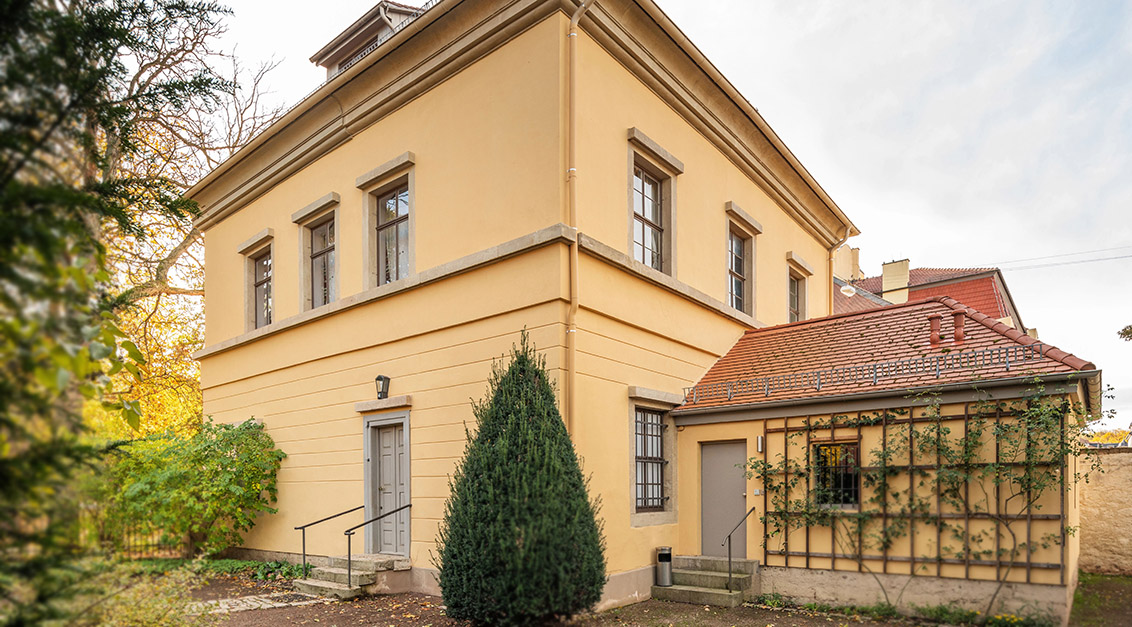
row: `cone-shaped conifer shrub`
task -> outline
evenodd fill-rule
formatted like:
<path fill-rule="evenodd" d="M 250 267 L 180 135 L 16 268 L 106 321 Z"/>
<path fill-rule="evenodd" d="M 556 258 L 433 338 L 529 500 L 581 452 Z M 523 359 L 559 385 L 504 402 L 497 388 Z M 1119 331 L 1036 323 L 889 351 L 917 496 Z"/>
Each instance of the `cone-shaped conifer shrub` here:
<path fill-rule="evenodd" d="M 590 499 L 573 445 L 561 419 L 543 359 L 536 353 L 524 330 L 520 346 L 512 349 L 510 364 L 494 363 L 486 400 L 473 405 L 479 428 L 474 435 L 469 433 L 465 454 L 450 482 L 451 493 L 439 534 L 439 577 L 448 616 L 494 625 L 526 625 L 571 615 L 590 608 L 599 600 L 605 581 L 604 541 L 597 515 L 598 502 Z"/>

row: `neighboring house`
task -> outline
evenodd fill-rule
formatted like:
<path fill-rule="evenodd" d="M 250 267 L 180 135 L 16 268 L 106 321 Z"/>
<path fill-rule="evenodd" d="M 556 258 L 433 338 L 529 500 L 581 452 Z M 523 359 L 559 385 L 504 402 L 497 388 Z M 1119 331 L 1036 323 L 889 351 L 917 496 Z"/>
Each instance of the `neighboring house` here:
<path fill-rule="evenodd" d="M 1021 394 L 1021 374 L 1049 374 L 1053 393 L 1092 399 L 1077 378 L 1098 379 L 1092 366 L 971 312 L 968 341 L 930 342 L 931 315 L 968 311 L 946 298 L 829 318 L 835 297 L 834 250 L 858 231 L 754 109 L 651 0 L 598 0 L 582 13 L 575 1 L 439 0 L 399 23 L 390 18 L 400 6 L 384 1 L 314 57 L 329 70 L 327 82 L 189 192 L 201 205 L 206 254 L 206 347 L 199 352 L 205 413 L 223 422 L 258 418 L 288 456 L 279 474 L 279 514 L 262 518 L 239 551 L 264 558 L 296 560 L 304 547 L 321 566 L 347 551 L 343 531 L 370 518 L 411 505 L 359 531 L 354 552 L 396 556 L 392 571 L 353 580 L 374 590 L 438 592 L 432 558 L 452 472 L 474 427 L 470 399 L 482 398 L 492 366 L 527 329 L 556 380 L 562 415 L 602 506 L 609 578 L 601 608 L 659 595 L 686 600 L 730 603 L 760 591 L 818 589 L 830 601 L 853 592 L 832 585 L 816 544 L 801 561 L 764 545 L 759 515 L 738 523 L 749 507 L 766 508 L 739 465 L 775 445 L 766 418 L 804 420 L 806 416 L 911 404 L 907 391 L 942 388 L 948 404 L 972 397 L 972 383 L 984 379 L 1007 398 Z M 814 369 L 920 358 L 937 351 L 964 355 L 989 343 L 1018 348 L 1014 367 L 956 368 L 943 378 L 895 376 L 804 389 Z M 653 590 L 655 548 L 672 546 L 682 565 L 719 569 L 727 531 L 739 523 L 733 542 L 745 593 L 724 591 L 726 576 L 679 574 L 713 590 Z M 1075 545 L 1067 543 L 1052 568 L 1035 569 L 1033 582 L 1071 590 Z M 727 387 L 728 381 L 791 374 L 760 391 Z M 346 573 L 326 568 L 324 591 L 346 594 Z M 759 578 L 758 562 L 790 566 Z M 296 527 L 348 511 L 307 529 L 305 548 Z M 1073 518 L 1065 506 L 1042 526 Z"/>
<path fill-rule="evenodd" d="M 850 284 L 855 288 L 874 294 L 889 302 L 898 303 L 938 296 L 949 296 L 989 316 L 1023 332 L 1027 332 L 1000 270 L 996 268 L 910 268 L 907 259 L 882 264 L 882 275 L 851 280 Z"/>

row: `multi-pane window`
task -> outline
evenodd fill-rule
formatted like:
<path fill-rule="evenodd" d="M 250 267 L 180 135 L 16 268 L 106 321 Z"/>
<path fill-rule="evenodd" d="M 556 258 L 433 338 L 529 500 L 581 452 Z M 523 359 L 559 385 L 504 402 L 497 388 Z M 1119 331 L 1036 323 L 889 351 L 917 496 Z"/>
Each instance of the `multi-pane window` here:
<path fill-rule="evenodd" d="M 334 218 L 310 227 L 311 306 L 316 308 L 327 304 L 335 300 L 336 296 L 335 263 L 335 237 Z"/>
<path fill-rule="evenodd" d="M 633 207 L 634 215 L 633 225 L 634 259 L 657 270 L 663 270 L 663 217 L 662 188 L 659 180 L 638 167 L 634 167 L 633 196 Z"/>
<path fill-rule="evenodd" d="M 664 425 L 662 412 L 637 408 L 635 412 L 635 445 L 636 481 L 635 490 L 637 511 L 660 511 L 664 509 L 664 476 L 663 435 Z"/>
<path fill-rule="evenodd" d="M 272 260 L 270 248 L 266 252 L 253 259 L 253 277 L 254 327 L 258 328 L 272 323 Z"/>
<path fill-rule="evenodd" d="M 804 280 L 791 274 L 788 278 L 788 298 L 789 322 L 797 322 L 803 318 L 804 296 Z"/>
<path fill-rule="evenodd" d="M 746 256 L 746 239 L 734 232 L 730 232 L 728 238 L 728 298 L 730 306 L 741 311 L 746 311 L 746 303 L 745 298 L 747 277 L 746 272 L 747 261 Z"/>
<path fill-rule="evenodd" d="M 818 444 L 814 449 L 816 472 L 814 490 L 814 501 L 820 505 L 843 506 L 856 506 L 860 504 L 860 482 L 859 445 L 855 443 Z"/>
<path fill-rule="evenodd" d="M 407 183 L 380 196 L 377 204 L 378 284 L 381 285 L 404 278 L 408 273 L 408 259 L 409 195 Z"/>

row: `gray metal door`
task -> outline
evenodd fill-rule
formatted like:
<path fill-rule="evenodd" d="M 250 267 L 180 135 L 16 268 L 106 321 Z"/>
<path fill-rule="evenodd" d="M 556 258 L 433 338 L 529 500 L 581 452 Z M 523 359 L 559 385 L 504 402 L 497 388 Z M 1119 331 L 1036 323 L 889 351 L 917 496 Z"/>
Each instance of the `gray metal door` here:
<path fill-rule="evenodd" d="M 739 442 L 705 443 L 701 444 L 701 551 L 703 555 L 726 557 L 728 547 L 722 546 L 728 533 L 746 513 L 746 483 L 743 465 L 746 460 L 746 441 Z M 732 555 L 737 558 L 746 559 L 746 522 L 732 536 Z"/>
<path fill-rule="evenodd" d="M 376 475 L 373 479 L 374 493 L 370 501 L 372 505 L 366 518 L 372 518 L 408 503 L 406 485 L 408 479 L 404 443 L 404 427 L 399 424 L 373 428 L 372 468 Z M 386 554 L 408 555 L 408 534 L 409 514 L 406 510 L 383 519 L 373 524 L 371 551 Z"/>

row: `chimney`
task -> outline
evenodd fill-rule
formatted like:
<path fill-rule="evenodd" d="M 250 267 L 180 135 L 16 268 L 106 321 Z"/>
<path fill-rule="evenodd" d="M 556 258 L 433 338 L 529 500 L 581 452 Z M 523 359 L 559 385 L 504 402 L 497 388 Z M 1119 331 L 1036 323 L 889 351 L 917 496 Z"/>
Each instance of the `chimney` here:
<path fill-rule="evenodd" d="M 953 312 L 954 326 L 954 341 L 957 343 L 962 343 L 965 339 L 965 329 L 966 311 L 963 310 Z"/>
<path fill-rule="evenodd" d="M 932 314 L 928 316 L 930 324 L 930 342 L 933 347 L 939 344 L 941 339 L 940 335 L 942 314 Z"/>
<path fill-rule="evenodd" d="M 907 302 L 908 298 L 909 274 L 909 259 L 903 259 L 882 264 L 882 298 L 896 304 Z"/>

